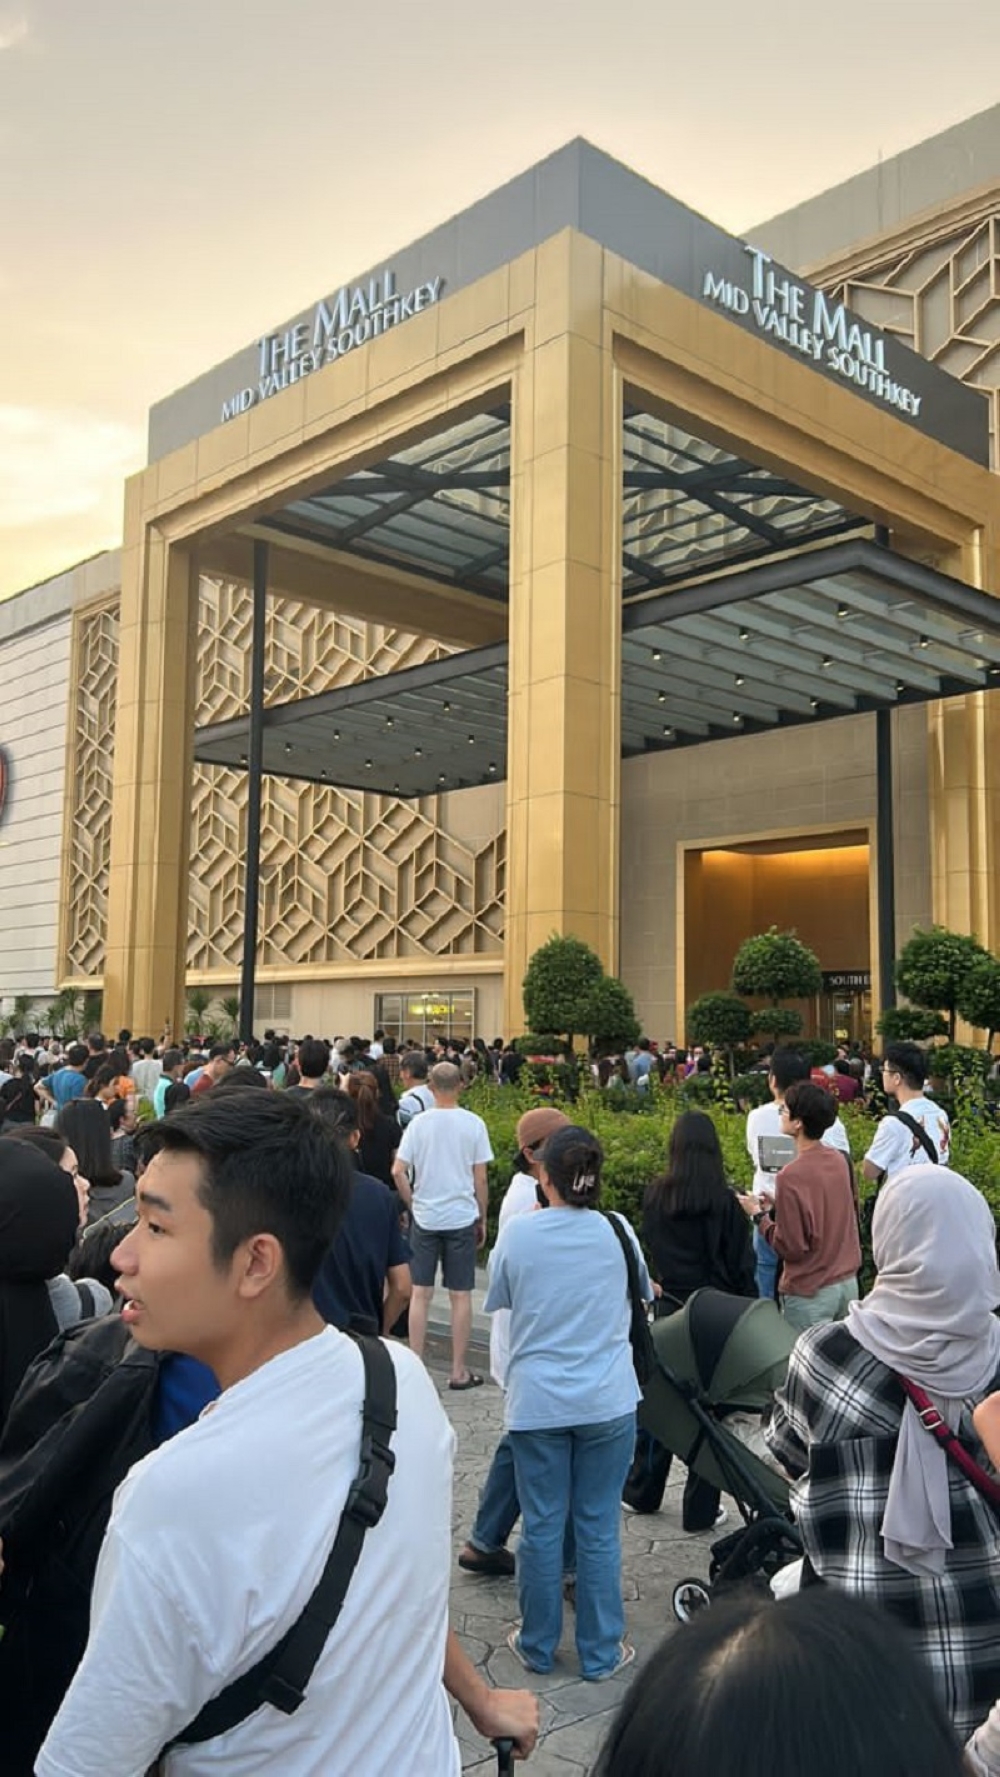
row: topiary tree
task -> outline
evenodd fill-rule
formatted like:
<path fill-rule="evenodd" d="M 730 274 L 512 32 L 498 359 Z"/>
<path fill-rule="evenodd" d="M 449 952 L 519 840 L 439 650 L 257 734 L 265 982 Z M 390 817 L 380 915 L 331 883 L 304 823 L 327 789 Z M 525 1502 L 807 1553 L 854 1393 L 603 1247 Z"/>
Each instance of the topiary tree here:
<path fill-rule="evenodd" d="M 531 956 L 524 979 L 522 991 L 527 1028 L 534 1031 L 558 1033 L 565 1036 L 571 1049 L 574 1036 L 588 1033 L 588 1008 L 591 994 L 605 978 L 600 960 L 587 944 L 575 937 L 554 935 Z"/>
<path fill-rule="evenodd" d="M 947 1034 L 947 1025 L 940 1013 L 912 1006 L 886 1008 L 876 1022 L 876 1031 L 887 1041 L 909 1041 L 920 1042 Z"/>
<path fill-rule="evenodd" d="M 986 952 L 972 961 L 961 984 L 957 1005 L 958 1014 L 971 1025 L 987 1031 L 986 1056 L 991 1055 L 994 1036 L 1000 1028 L 1000 961 Z"/>
<path fill-rule="evenodd" d="M 802 1032 L 803 1021 L 801 1014 L 793 1008 L 770 1005 L 751 1014 L 751 1029 L 753 1034 L 768 1036 L 776 1041 L 783 1037 L 796 1037 Z"/>
<path fill-rule="evenodd" d="M 720 991 L 704 994 L 688 1008 L 687 1033 L 694 1043 L 724 1051 L 727 1057 L 730 1079 L 735 1077 L 734 1050 L 747 1044 L 751 1033 L 751 1014 L 744 1001 L 734 994 Z"/>
<path fill-rule="evenodd" d="M 916 928 L 897 959 L 895 970 L 896 985 L 915 1006 L 942 1013 L 946 1016 L 949 1042 L 954 1043 L 958 1006 L 965 980 L 973 963 L 991 957 L 973 936 L 952 932 L 938 924 L 927 928 Z"/>
<path fill-rule="evenodd" d="M 603 1051 L 625 1048 L 635 1043 L 641 1034 L 641 1026 L 636 1014 L 631 994 L 619 979 L 604 975 L 591 989 L 586 1003 L 583 1033 L 588 1036 L 595 1049 Z"/>
<path fill-rule="evenodd" d="M 752 1014 L 751 1027 L 754 1033 L 775 1039 L 798 1035 L 802 1028 L 802 1017 L 796 1010 L 780 1006 L 779 1002 L 789 998 L 802 999 L 819 993 L 822 987 L 822 972 L 816 954 L 798 939 L 794 931 L 780 932 L 773 926 L 764 933 L 750 937 L 741 945 L 734 960 L 732 984 L 736 993 L 761 997 L 770 1003 Z"/>

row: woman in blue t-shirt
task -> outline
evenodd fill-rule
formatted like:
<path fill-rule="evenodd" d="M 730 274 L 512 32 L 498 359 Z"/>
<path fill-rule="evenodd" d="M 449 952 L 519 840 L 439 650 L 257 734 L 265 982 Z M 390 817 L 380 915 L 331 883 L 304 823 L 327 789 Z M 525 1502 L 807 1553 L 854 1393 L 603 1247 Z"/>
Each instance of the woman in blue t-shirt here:
<path fill-rule="evenodd" d="M 528 1671 L 551 1671 L 562 1631 L 562 1553 L 567 1520 L 571 1520 L 577 1549 L 576 1642 L 582 1677 L 595 1681 L 613 1676 L 635 1658 L 625 1633 L 621 1588 L 620 1500 L 634 1445 L 636 1408 L 639 1398 L 629 1340 L 630 1309 L 626 1263 L 615 1231 L 597 1209 L 603 1156 L 600 1144 L 587 1130 L 571 1125 L 551 1134 L 540 1155 L 539 1184 L 548 1206 L 545 1214 L 516 1218 L 507 1225 L 492 1255 L 486 1309 L 510 1308 L 510 1350 L 505 1407 L 522 1515 L 522 1534 L 516 1562 L 522 1622 L 511 1631 L 507 1645 Z M 641 1287 L 647 1300 L 653 1296 L 647 1270 L 632 1229 L 619 1217 L 635 1248 Z"/>

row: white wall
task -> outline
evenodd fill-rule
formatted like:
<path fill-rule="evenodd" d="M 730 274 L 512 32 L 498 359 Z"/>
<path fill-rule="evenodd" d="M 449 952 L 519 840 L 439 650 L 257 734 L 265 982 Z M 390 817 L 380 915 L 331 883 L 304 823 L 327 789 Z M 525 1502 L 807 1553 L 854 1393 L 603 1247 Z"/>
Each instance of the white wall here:
<path fill-rule="evenodd" d="M 19 992 L 42 998 L 54 993 L 59 909 L 71 620 L 68 612 L 23 633 L 0 637 L 0 743 L 7 755 L 10 773 L 6 805 L 0 818 L 0 1011 L 9 1009 L 10 999 Z"/>

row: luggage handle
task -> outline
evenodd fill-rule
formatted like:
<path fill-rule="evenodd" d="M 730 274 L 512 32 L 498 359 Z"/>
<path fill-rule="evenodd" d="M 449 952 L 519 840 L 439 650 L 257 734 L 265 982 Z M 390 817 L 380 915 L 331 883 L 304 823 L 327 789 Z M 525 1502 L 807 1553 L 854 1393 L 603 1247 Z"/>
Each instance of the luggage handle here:
<path fill-rule="evenodd" d="M 499 1777 L 511 1777 L 513 1765 L 513 1754 L 516 1742 L 511 1738 L 497 1738 L 492 1742 L 497 1752 Z"/>

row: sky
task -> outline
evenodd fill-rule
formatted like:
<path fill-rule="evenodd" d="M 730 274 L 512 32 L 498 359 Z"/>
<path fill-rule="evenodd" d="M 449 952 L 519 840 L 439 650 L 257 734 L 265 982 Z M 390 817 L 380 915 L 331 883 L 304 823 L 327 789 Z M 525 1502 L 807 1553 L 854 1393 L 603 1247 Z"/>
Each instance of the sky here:
<path fill-rule="evenodd" d="M 381 0 L 359 5 L 337 0 L 0 0 L 0 598 L 120 541 L 123 478 L 145 462 L 145 420 L 150 404 L 580 134 L 737 233 L 1000 100 L 999 0 L 832 0 L 813 8 L 792 0 L 511 0 Z"/>

